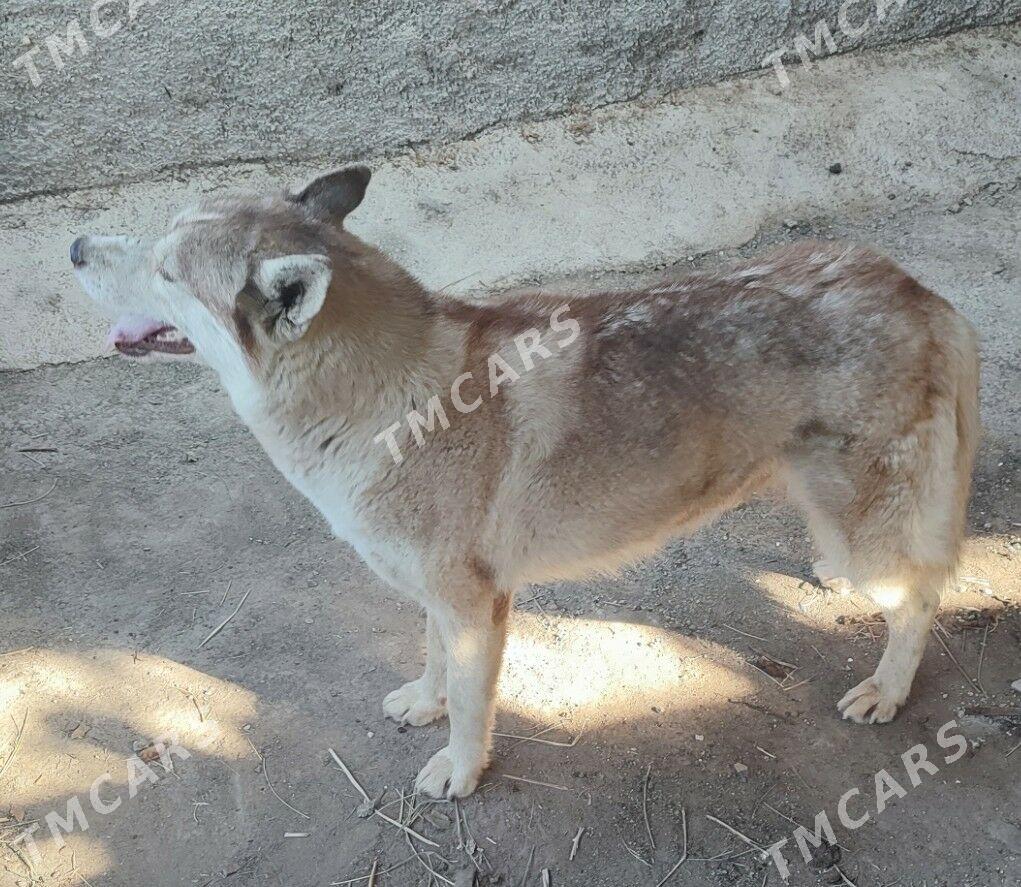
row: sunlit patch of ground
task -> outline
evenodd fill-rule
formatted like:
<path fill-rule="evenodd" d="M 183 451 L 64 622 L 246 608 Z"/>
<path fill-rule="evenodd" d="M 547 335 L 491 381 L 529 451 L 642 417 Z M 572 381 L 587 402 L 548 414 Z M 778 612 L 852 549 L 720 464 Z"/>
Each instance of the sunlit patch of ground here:
<path fill-rule="evenodd" d="M 626 622 L 569 618 L 518 612 L 512 624 L 499 691 L 500 707 L 539 722 L 549 721 L 567 713 L 578 723 L 594 727 L 615 722 L 631 712 L 657 707 L 662 712 L 681 710 L 708 687 L 715 695 L 740 694 L 753 688 L 749 675 L 739 673 L 721 660 L 734 657 L 724 648 L 696 641 L 650 626 Z"/>
<path fill-rule="evenodd" d="M 255 756 L 241 729 L 256 713 L 253 693 L 159 656 L 106 649 L 76 653 L 30 648 L 3 655 L 0 676 L 0 710 L 8 716 L 0 726 L 0 767 L 9 760 L 1 779 L 0 857 L 11 874 L 69 878 L 80 884 L 110 868 L 103 842 L 90 827 L 170 774 L 175 764 L 193 755 L 232 761 Z M 54 839 L 49 822 L 59 816 L 59 836 Z"/>

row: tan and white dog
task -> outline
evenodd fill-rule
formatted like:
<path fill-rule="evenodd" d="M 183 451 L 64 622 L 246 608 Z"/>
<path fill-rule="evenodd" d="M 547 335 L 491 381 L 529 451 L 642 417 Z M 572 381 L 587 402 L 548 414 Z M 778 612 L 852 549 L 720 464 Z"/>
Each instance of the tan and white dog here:
<path fill-rule="evenodd" d="M 976 340 L 963 317 L 890 261 L 859 248 L 811 242 L 784 248 L 726 272 L 687 274 L 660 288 L 567 298 L 537 294 L 478 305 L 431 293 L 384 255 L 344 229 L 344 218 L 362 201 L 370 171 L 354 166 L 317 179 L 299 193 L 208 199 L 177 217 L 164 237 L 151 241 L 120 237 L 79 237 L 71 257 L 86 293 L 118 319 L 111 340 L 125 355 L 196 354 L 218 373 L 236 409 L 280 469 L 385 581 L 421 602 L 428 613 L 425 674 L 386 696 L 383 710 L 397 720 L 418 726 L 449 714 L 450 742 L 421 769 L 416 786 L 431 796 L 470 794 L 487 764 L 497 682 L 512 595 L 524 583 L 582 576 L 633 561 L 780 477 L 804 510 L 822 555 L 820 578 L 845 577 L 885 609 L 890 639 L 876 671 L 837 703 L 845 718 L 860 722 L 888 722 L 906 700 L 938 603 L 958 559 L 978 429 Z"/>

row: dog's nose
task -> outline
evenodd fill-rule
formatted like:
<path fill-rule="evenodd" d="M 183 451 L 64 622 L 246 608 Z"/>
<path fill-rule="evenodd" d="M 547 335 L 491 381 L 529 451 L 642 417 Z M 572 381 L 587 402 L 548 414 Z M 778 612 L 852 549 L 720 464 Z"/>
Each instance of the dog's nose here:
<path fill-rule="evenodd" d="M 84 253 L 84 249 L 85 237 L 79 237 L 70 245 L 70 257 L 72 264 L 76 267 L 80 267 L 85 264 Z"/>

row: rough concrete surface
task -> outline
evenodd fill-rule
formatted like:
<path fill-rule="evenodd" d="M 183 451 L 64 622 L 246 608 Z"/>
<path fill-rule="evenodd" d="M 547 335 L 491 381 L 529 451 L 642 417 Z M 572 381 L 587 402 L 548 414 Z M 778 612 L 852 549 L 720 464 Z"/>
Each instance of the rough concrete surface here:
<path fill-rule="evenodd" d="M 520 596 L 500 690 L 498 731 L 578 744 L 568 748 L 500 737 L 485 786 L 467 802 L 429 806 L 413 827 L 439 847 L 417 846 L 441 884 L 470 884 L 471 850 L 484 887 L 543 884 L 543 868 L 557 887 L 655 887 L 681 856 L 686 830 L 689 856 L 667 885 L 781 885 L 779 874 L 708 814 L 765 847 L 827 810 L 842 849 L 819 852 L 817 868 L 788 851 L 791 887 L 837 883 L 832 861 L 858 887 L 1005 887 L 1021 880 L 1020 706 L 1009 684 L 1021 675 L 1019 312 L 1021 187 L 981 186 L 954 213 L 943 200 L 856 209 L 764 231 L 739 254 L 809 234 L 879 244 L 974 320 L 983 339 L 983 440 L 960 590 L 946 596 L 940 616 L 948 652 L 931 640 L 909 704 L 892 725 L 867 729 L 839 721 L 834 702 L 876 665 L 884 631 L 867 599 L 827 593 L 807 582 L 812 555 L 802 523 L 780 500 L 754 502 L 618 578 L 529 589 Z M 398 831 L 377 817 L 359 817 L 359 797 L 326 751 L 331 747 L 394 818 L 419 766 L 445 741 L 445 725 L 406 730 L 382 719 L 380 699 L 421 667 L 421 615 L 378 582 L 272 468 L 207 371 L 185 366 L 143 366 L 114 359 L 0 375 L 0 576 L 0 764 L 15 751 L 0 781 L 0 886 L 28 885 L 27 865 L 4 845 L 30 823 L 80 798 L 90 828 L 76 827 L 61 852 L 43 825 L 33 884 L 120 887 L 188 885 L 327 885 L 367 877 L 377 859 L 381 887 L 428 885 L 429 876 Z M 131 797 L 125 761 L 136 747 L 167 731 L 192 755 L 141 784 Z M 912 788 L 900 756 L 921 742 L 939 769 Z M 968 742 L 966 755 L 946 765 L 937 730 L 953 718 Z M 798 668 L 782 687 L 748 663 L 763 653 Z M 873 774 L 885 769 L 906 792 L 879 813 Z M 849 813 L 871 819 L 854 832 L 838 825 L 837 802 L 854 787 Z M 100 804 L 121 803 L 108 816 L 93 813 L 88 788 L 107 771 Z M 243 602 L 240 611 L 205 647 L 201 641 Z M 733 260 L 729 251 L 695 260 L 696 267 Z M 615 284 L 647 279 L 633 271 L 603 278 Z"/>
<path fill-rule="evenodd" d="M 924 198 L 940 198 L 950 205 L 988 181 L 1014 181 L 1021 172 L 1021 127 L 1018 123 L 1021 29 L 1014 27 L 972 32 L 879 53 L 838 57 L 792 74 L 791 86 L 783 91 L 772 74 L 689 90 L 653 104 L 631 104 L 539 123 L 498 129 L 469 141 L 434 148 L 379 164 L 368 200 L 351 219 L 351 228 L 389 251 L 432 286 L 450 286 L 451 293 L 507 285 L 551 275 L 656 265 L 699 252 L 742 244 L 765 225 L 885 202 L 893 208 Z M 26 368 L 43 363 L 92 358 L 102 353 L 102 320 L 86 302 L 70 272 L 66 249 L 73 237 L 86 232 L 160 233 L 179 208 L 202 193 L 238 187 L 263 188 L 299 184 L 324 165 L 234 166 L 191 173 L 174 181 L 117 186 L 26 200 L 0 208 L 0 250 L 6 273 L 0 280 L 0 367 Z M 843 163 L 841 176 L 827 172 L 833 162 Z"/>
<path fill-rule="evenodd" d="M 267 0 L 225 3 L 129 1 L 106 0 L 93 20 L 88 2 L 6 0 L 0 15 L 0 146 L 0 199 L 148 178 L 160 171 L 254 160 L 339 160 L 389 152 L 407 145 L 461 138 L 500 123 L 650 96 L 760 68 L 767 53 L 792 48 L 796 34 L 814 39 L 817 22 L 825 22 L 839 50 L 915 39 L 970 27 L 1008 23 L 1021 18 L 1021 0 L 863 0 L 846 5 L 847 36 L 841 31 L 838 0 L 725 0 L 711 4 L 688 0 L 549 2 L 545 0 L 407 0 L 289 3 Z M 81 38 L 52 60 L 47 40 L 66 40 L 70 25 Z M 14 61 L 34 47 L 39 86 Z"/>

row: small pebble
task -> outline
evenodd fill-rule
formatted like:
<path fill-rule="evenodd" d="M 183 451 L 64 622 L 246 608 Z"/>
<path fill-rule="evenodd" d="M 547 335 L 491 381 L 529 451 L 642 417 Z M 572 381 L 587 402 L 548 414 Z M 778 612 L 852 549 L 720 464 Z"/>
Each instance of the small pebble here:
<path fill-rule="evenodd" d="M 827 168 L 831 174 L 838 175 L 842 173 L 843 169 L 841 162 L 834 162 Z"/>
<path fill-rule="evenodd" d="M 1021 678 L 1018 679 L 1011 684 L 1012 689 L 1017 692 L 1021 694 Z"/>

